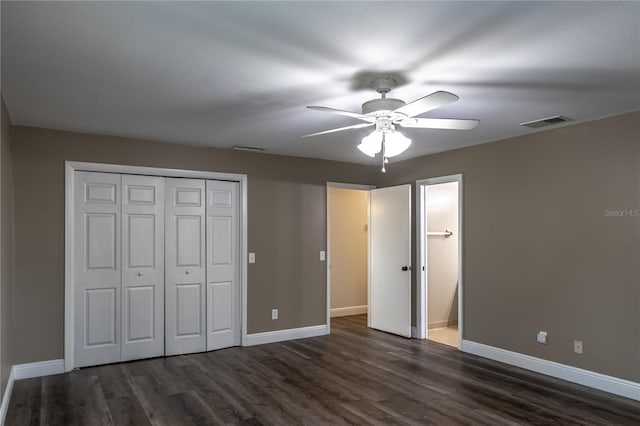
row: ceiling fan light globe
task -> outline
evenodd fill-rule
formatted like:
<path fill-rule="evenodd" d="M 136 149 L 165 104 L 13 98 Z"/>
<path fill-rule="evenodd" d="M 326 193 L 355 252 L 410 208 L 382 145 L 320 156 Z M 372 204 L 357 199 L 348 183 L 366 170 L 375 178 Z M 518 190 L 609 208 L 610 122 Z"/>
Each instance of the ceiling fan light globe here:
<path fill-rule="evenodd" d="M 393 131 L 391 132 L 387 132 L 385 136 L 385 157 L 393 157 L 398 155 L 402 153 L 408 149 L 411 145 L 412 141 L 401 133 L 397 131 Z"/>
<path fill-rule="evenodd" d="M 373 158 L 376 154 L 380 152 L 382 148 L 382 133 L 378 131 L 373 131 L 372 133 L 362 139 L 361 143 L 357 146 L 360 151 L 369 156 Z"/>

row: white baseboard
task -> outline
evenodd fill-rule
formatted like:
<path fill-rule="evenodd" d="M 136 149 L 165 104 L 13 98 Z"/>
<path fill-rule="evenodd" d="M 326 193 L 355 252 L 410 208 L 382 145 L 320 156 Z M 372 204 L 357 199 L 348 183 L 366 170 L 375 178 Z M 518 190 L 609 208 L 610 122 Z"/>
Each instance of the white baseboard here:
<path fill-rule="evenodd" d="M 446 328 L 452 326 L 458 326 L 458 319 L 454 319 L 456 320 L 451 320 L 439 321 L 430 323 L 427 325 L 427 329 L 430 330 L 440 328 Z"/>
<path fill-rule="evenodd" d="M 298 339 L 319 336 L 329 334 L 329 330 L 326 324 L 321 325 L 297 328 L 250 334 L 246 336 L 246 346 L 258 345 Z"/>
<path fill-rule="evenodd" d="M 4 424 L 8 409 L 14 382 L 16 380 L 26 379 L 64 373 L 64 359 L 59 359 L 57 360 L 53 360 L 30 363 L 23 364 L 19 364 L 12 366 L 2 400 L 2 403 L 0 407 L 0 426 L 3 426 Z"/>
<path fill-rule="evenodd" d="M 11 369 L 5 389 L 3 394 L 2 403 L 0 407 L 0 426 L 4 426 L 6 416 L 8 411 L 10 399 L 12 391 L 14 379 L 14 374 L 13 369 Z"/>
<path fill-rule="evenodd" d="M 462 340 L 462 351 L 533 371 L 614 394 L 640 401 L 640 383 L 634 382 L 571 366 L 526 355 L 466 340 Z"/>
<path fill-rule="evenodd" d="M 59 359 L 57 360 L 53 360 L 38 362 L 14 365 L 12 369 L 12 372 L 14 376 L 14 380 L 18 380 L 64 373 L 64 359 Z"/>
<path fill-rule="evenodd" d="M 330 311 L 330 317 L 339 317 L 346 316 L 363 314 L 367 314 L 368 305 L 363 305 L 359 306 L 354 306 L 338 308 L 332 308 Z"/>

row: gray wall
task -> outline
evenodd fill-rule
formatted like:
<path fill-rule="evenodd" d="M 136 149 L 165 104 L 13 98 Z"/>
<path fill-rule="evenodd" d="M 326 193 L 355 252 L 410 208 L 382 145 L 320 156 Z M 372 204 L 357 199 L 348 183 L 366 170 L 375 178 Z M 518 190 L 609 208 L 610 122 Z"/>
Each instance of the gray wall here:
<path fill-rule="evenodd" d="M 464 198 L 463 259 L 464 339 L 534 356 L 638 382 L 640 376 L 640 217 L 608 217 L 605 210 L 640 210 L 640 111 L 614 117 L 390 164 L 380 186 L 413 183 L 418 179 L 462 173 Z M 549 345 L 536 344 L 535 336 L 538 330 L 549 331 Z M 584 355 L 573 354 L 573 340 L 584 341 Z"/>
<path fill-rule="evenodd" d="M 426 191 L 427 231 L 443 232 L 447 229 L 451 230 L 453 234 L 448 237 L 435 235 L 427 237 L 427 260 L 426 264 L 428 289 L 428 328 L 437 328 L 456 324 L 458 319 L 458 242 L 459 238 L 458 215 L 458 182 L 453 182 L 428 186 Z"/>
<path fill-rule="evenodd" d="M 14 314 L 14 361 L 18 363 L 63 358 L 64 286 L 64 161 L 68 160 L 239 173 L 248 174 L 248 250 L 256 253 L 256 264 L 250 264 L 248 274 L 248 332 L 252 333 L 322 324 L 326 322 L 326 263 L 319 260 L 319 250 L 326 250 L 326 181 L 341 181 L 366 184 L 376 183 L 378 174 L 375 168 L 344 163 L 205 148 L 14 126 L 13 149 L 15 188 L 15 263 Z M 279 308 L 279 320 L 271 320 L 271 308 Z"/>
<path fill-rule="evenodd" d="M 332 309 L 367 305 L 368 263 L 368 223 L 369 195 L 368 191 L 328 187 L 330 251 L 330 278 L 331 287 L 330 296 Z"/>
<path fill-rule="evenodd" d="M 3 99 L 0 94 L 1 113 L 0 122 L 1 127 L 0 140 L 0 397 L 4 392 L 12 364 L 11 326 L 13 273 L 13 229 L 12 224 L 13 202 L 13 191 L 11 147 L 12 125 Z"/>
<path fill-rule="evenodd" d="M 430 177 L 464 173 L 464 338 L 626 379 L 640 382 L 640 219 L 636 217 L 607 217 L 604 210 L 640 209 L 640 113 L 635 113 L 577 125 L 391 164 L 383 176 L 377 168 L 317 160 L 262 155 L 14 126 L 12 132 L 15 227 L 13 306 L 13 362 L 22 363 L 63 357 L 64 283 L 64 160 L 88 161 L 242 173 L 249 175 L 249 250 L 257 252 L 257 263 L 249 268 L 249 333 L 318 324 L 325 322 L 325 264 L 318 260 L 318 252 L 325 247 L 325 181 L 338 181 L 388 186 Z M 534 343 L 537 330 L 548 330 L 550 338 L 547 347 Z M 574 339 L 584 340 L 584 355 L 577 355 L 572 352 Z M 280 308 L 280 320 L 270 321 L 270 308 Z"/>

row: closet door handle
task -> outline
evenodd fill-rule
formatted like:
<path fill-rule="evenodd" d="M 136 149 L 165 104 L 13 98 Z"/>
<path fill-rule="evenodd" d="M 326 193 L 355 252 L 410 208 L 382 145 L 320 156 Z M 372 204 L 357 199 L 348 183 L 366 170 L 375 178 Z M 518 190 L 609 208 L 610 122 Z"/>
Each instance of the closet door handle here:
<path fill-rule="evenodd" d="M 138 272 L 137 275 L 137 276 L 141 277 L 143 275 L 142 272 Z"/>
<path fill-rule="evenodd" d="M 190 273 L 189 269 L 188 271 L 187 269 L 185 272 L 186 275 L 189 275 Z"/>

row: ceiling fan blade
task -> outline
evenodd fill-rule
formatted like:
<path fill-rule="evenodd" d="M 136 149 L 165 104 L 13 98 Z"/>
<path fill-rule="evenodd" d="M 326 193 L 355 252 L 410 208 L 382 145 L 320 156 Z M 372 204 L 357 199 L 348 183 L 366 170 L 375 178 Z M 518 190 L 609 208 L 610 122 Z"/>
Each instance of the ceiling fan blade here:
<path fill-rule="evenodd" d="M 475 128 L 478 124 L 480 120 L 470 119 L 451 119 L 429 118 L 408 118 L 397 123 L 402 127 L 413 128 L 449 129 L 460 130 L 467 130 Z"/>
<path fill-rule="evenodd" d="M 337 132 L 345 130 L 357 129 L 366 127 L 374 125 L 374 123 L 361 123 L 363 124 L 359 124 L 328 130 L 314 133 L 301 136 L 303 138 L 309 137 L 326 134 Z"/>
<path fill-rule="evenodd" d="M 392 112 L 404 114 L 408 117 L 412 117 L 437 108 L 453 102 L 459 99 L 458 96 L 448 92 L 442 91 L 438 91 L 400 107 Z"/>
<path fill-rule="evenodd" d="M 362 120 L 369 122 L 374 122 L 375 118 L 362 114 L 332 108 L 319 106 L 307 106 L 308 109 L 316 110 L 320 111 L 329 112 L 354 118 Z"/>

